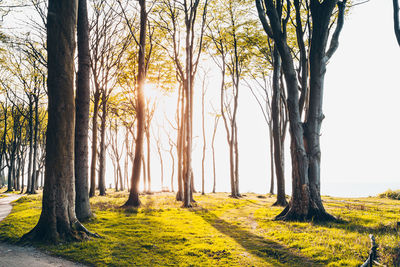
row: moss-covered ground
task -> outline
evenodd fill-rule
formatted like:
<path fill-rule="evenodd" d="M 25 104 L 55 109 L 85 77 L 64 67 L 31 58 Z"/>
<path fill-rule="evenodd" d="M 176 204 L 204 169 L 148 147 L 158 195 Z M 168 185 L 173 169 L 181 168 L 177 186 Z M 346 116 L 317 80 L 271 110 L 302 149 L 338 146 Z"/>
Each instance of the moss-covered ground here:
<path fill-rule="evenodd" d="M 374 234 L 379 245 L 380 262 L 392 267 L 398 259 L 400 239 L 396 227 L 400 220 L 399 201 L 379 198 L 346 199 L 329 197 L 324 197 L 324 204 L 329 212 L 339 218 L 343 222 L 325 224 L 274 221 L 273 219 L 283 208 L 271 206 L 275 198 L 249 194 L 240 199 L 231 199 L 224 193 L 194 196 L 197 202 L 194 208 L 188 209 L 181 208 L 181 203 L 176 202 L 173 194 L 167 193 L 143 196 L 141 198 L 143 205 L 140 209 L 124 209 L 118 208 L 127 200 L 127 193 L 110 193 L 105 197 L 93 197 L 90 202 L 97 217 L 84 224 L 87 228 L 101 235 L 103 239 L 93 239 L 88 241 L 51 245 L 34 245 L 53 254 L 94 266 L 288 266 L 358 266 L 367 258 L 370 246 L 369 234 Z M 37 223 L 41 209 L 41 195 L 34 195 L 21 198 L 17 201 L 11 214 L 0 224 L 0 240 L 8 242 L 16 242 Z"/>

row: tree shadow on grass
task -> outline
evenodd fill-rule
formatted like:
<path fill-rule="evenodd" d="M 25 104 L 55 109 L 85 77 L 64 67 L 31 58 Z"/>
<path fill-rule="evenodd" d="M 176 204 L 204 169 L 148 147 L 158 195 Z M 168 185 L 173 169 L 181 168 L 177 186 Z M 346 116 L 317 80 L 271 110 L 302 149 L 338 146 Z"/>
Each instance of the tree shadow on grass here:
<path fill-rule="evenodd" d="M 236 225 L 230 223 L 220 218 L 208 210 L 200 207 L 196 209 L 191 209 L 191 211 L 202 217 L 204 220 L 220 232 L 232 238 L 248 252 L 260 258 L 269 263 L 279 266 L 323 266 L 324 264 L 313 260 L 302 255 L 295 253 L 288 248 L 278 243 L 271 240 L 268 240 L 262 237 L 252 233 Z"/>
<path fill-rule="evenodd" d="M 373 234 L 374 236 L 378 236 L 388 234 L 397 235 L 398 231 L 395 224 L 391 225 L 380 224 L 376 226 L 365 226 L 369 221 L 358 218 L 357 222 L 353 220 L 344 220 L 342 219 L 336 222 L 322 222 L 320 223 L 314 222 L 314 225 L 326 228 L 335 228 L 340 230 L 344 230 L 350 232 L 368 235 Z M 363 225 L 363 221 L 365 222 Z"/>

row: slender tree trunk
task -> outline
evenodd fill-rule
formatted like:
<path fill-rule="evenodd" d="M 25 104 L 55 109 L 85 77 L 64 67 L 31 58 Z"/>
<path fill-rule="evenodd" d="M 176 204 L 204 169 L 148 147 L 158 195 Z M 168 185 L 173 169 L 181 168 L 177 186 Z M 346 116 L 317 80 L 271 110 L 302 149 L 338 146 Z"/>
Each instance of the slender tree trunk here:
<path fill-rule="evenodd" d="M 181 96 L 180 103 L 180 113 L 181 115 L 179 123 L 178 121 L 179 126 L 178 131 L 177 149 L 178 163 L 178 169 L 177 167 L 178 175 L 178 191 L 176 196 L 176 200 L 179 201 L 183 201 L 183 192 L 184 160 L 184 128 L 185 122 L 184 124 L 185 119 L 184 112 L 184 89 L 182 85 L 180 96 Z M 177 111 L 179 108 L 179 100 L 178 102 L 178 106 Z"/>
<path fill-rule="evenodd" d="M 34 135 L 33 140 L 33 148 L 32 169 L 32 173 L 30 193 L 32 194 L 36 194 L 37 180 L 37 175 L 36 177 L 37 171 L 37 167 L 38 147 L 38 140 L 39 114 L 38 110 L 39 100 L 39 96 L 37 95 L 33 95 L 35 107 L 34 108 L 34 117 L 35 115 L 33 134 Z"/>
<path fill-rule="evenodd" d="M 274 181 L 275 177 L 274 160 L 274 150 L 273 133 L 272 126 L 269 122 L 268 126 L 269 132 L 269 142 L 270 146 L 269 152 L 271 161 L 270 159 L 271 176 L 270 187 L 269 193 L 271 194 L 274 194 Z"/>
<path fill-rule="evenodd" d="M 140 206 L 139 193 L 139 183 L 141 168 L 141 161 L 143 153 L 143 139 L 145 123 L 145 107 L 143 90 L 146 76 L 145 63 L 146 34 L 147 15 L 146 6 L 146 0 L 139 0 L 140 10 L 140 28 L 139 51 L 138 59 L 137 96 L 137 107 L 136 111 L 137 119 L 137 134 L 133 167 L 130 192 L 128 201 L 123 206 L 132 206 L 136 207 Z"/>
<path fill-rule="evenodd" d="M 174 192 L 174 185 L 173 181 L 174 182 L 175 166 L 175 159 L 173 153 L 173 145 L 171 145 L 171 147 L 169 151 L 171 158 L 172 162 L 172 166 L 171 181 L 171 192 Z"/>
<path fill-rule="evenodd" d="M 33 106 L 32 95 L 29 95 L 29 117 L 28 121 L 29 133 L 29 155 L 28 162 L 27 189 L 27 193 L 30 194 L 31 192 L 32 175 L 33 155 Z"/>
<path fill-rule="evenodd" d="M 277 200 L 273 205 L 280 206 L 285 206 L 288 204 L 286 200 L 285 190 L 284 173 L 284 166 L 283 147 L 281 133 L 281 120 L 280 116 L 281 110 L 281 97 L 280 84 L 281 66 L 281 62 L 278 50 L 275 48 L 273 51 L 273 56 L 274 60 L 273 63 L 274 67 L 273 74 L 273 92 L 271 108 L 273 138 L 274 158 L 277 182 Z"/>
<path fill-rule="evenodd" d="M 214 127 L 212 139 L 211 144 L 212 149 L 213 167 L 213 193 L 216 193 L 216 166 L 215 153 L 215 149 L 214 145 L 215 137 L 217 129 L 218 123 L 220 117 L 216 116 L 215 119 L 214 123 Z"/>
<path fill-rule="evenodd" d="M 150 143 L 150 125 L 146 125 L 147 129 L 145 131 L 147 143 L 147 184 L 148 188 L 147 189 L 147 193 L 151 193 L 151 160 Z M 149 121 L 146 123 L 149 124 Z"/>
<path fill-rule="evenodd" d="M 147 185 L 147 175 L 146 171 L 147 173 L 146 167 L 144 153 L 141 159 L 141 162 L 143 170 L 143 192 L 147 193 L 145 192 L 149 191 L 146 189 L 148 188 Z"/>
<path fill-rule="evenodd" d="M 79 0 L 78 7 L 77 34 L 78 58 L 78 69 L 76 81 L 77 88 L 75 101 L 76 107 L 75 147 L 75 182 L 76 198 L 75 209 L 77 217 L 81 222 L 93 216 L 90 207 L 88 191 L 88 141 L 89 119 L 90 95 L 90 63 L 89 40 L 89 32 L 87 6 L 87 0 Z"/>
<path fill-rule="evenodd" d="M 107 98 L 105 94 L 105 90 L 102 95 L 102 114 L 101 118 L 100 135 L 100 139 L 99 166 L 99 172 L 98 183 L 100 197 L 106 195 L 105 172 L 106 170 L 106 154 L 105 135 L 106 129 L 107 107 Z"/>
<path fill-rule="evenodd" d="M 204 105 L 205 93 L 204 82 L 203 80 L 202 97 L 202 129 L 203 141 L 202 160 L 202 195 L 206 194 L 205 193 L 205 170 L 205 163 L 206 145 L 205 124 L 204 119 L 205 121 L 205 114 Z"/>
<path fill-rule="evenodd" d="M 95 196 L 96 184 L 96 175 L 97 153 L 97 136 L 98 138 L 97 131 L 98 124 L 97 120 L 98 116 L 99 101 L 100 97 L 99 88 L 95 81 L 95 91 L 96 89 L 94 96 L 94 108 L 92 122 L 92 144 L 91 153 L 92 159 L 91 157 L 90 176 L 90 190 L 89 197 L 91 197 Z"/>

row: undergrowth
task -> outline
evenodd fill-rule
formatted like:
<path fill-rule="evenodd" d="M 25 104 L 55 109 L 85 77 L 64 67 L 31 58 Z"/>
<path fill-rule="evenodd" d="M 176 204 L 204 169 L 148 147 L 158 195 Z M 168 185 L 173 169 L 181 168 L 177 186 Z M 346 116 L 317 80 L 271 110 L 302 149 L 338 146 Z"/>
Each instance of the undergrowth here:
<path fill-rule="evenodd" d="M 377 198 L 347 199 L 324 197 L 324 204 L 327 211 L 339 218 L 342 222 L 320 224 L 314 223 L 273 221 L 273 219 L 283 208 L 270 206 L 276 201 L 272 195 L 262 199 L 255 194 L 247 194 L 244 198 L 234 199 L 223 193 L 194 196 L 197 202 L 194 208 L 188 209 L 181 208 L 181 203 L 176 202 L 173 194 L 166 193 L 141 196 L 142 207 L 138 209 L 123 209 L 119 207 L 127 200 L 127 193 L 110 193 L 104 197 L 95 197 L 91 199 L 91 206 L 97 217 L 84 224 L 88 229 L 101 235 L 104 239 L 94 239 L 84 242 L 66 243 L 55 246 L 39 244 L 34 245 L 53 254 L 93 266 L 281 266 L 358 266 L 367 258 L 370 245 L 368 234 L 373 233 L 379 246 L 380 262 L 392 267 L 399 251 L 399 239 L 396 226 L 400 218 L 399 207 L 397 201 Z M 0 223 L 0 240 L 15 243 L 37 223 L 41 209 L 41 195 L 25 196 L 16 201 L 12 214 Z"/>
<path fill-rule="evenodd" d="M 393 199 L 396 200 L 400 200 L 400 190 L 396 190 L 394 191 L 390 189 L 378 195 L 378 197 L 383 198 Z"/>

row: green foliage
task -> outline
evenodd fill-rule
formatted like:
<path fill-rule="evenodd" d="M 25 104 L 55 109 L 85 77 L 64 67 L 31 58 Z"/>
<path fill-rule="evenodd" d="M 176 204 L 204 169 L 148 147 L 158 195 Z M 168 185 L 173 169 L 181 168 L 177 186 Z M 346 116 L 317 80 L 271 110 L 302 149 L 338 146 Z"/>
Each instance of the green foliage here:
<path fill-rule="evenodd" d="M 379 198 L 385 198 L 397 200 L 400 200 L 400 190 L 396 190 L 394 191 L 390 189 L 378 195 Z"/>
<path fill-rule="evenodd" d="M 379 245 L 380 262 L 393 267 L 393 261 L 397 256 L 399 239 L 395 226 L 400 219 L 400 215 L 396 209 L 397 201 L 377 198 L 347 199 L 324 197 L 324 203 L 328 211 L 339 218 L 341 222 L 323 224 L 273 221 L 282 208 L 271 206 L 275 199 L 271 196 L 260 198 L 254 194 L 250 194 L 240 199 L 229 198 L 225 193 L 212 194 L 204 196 L 196 195 L 197 205 L 191 209 L 182 209 L 172 194 L 161 194 L 140 197 L 144 206 L 138 209 L 120 209 L 127 197 L 127 192 L 110 193 L 107 197 L 96 197 L 91 199 L 92 207 L 97 217 L 85 225 L 89 229 L 100 234 L 104 239 L 55 245 L 36 245 L 56 255 L 95 266 L 223 266 L 359 266 L 367 257 L 370 245 L 368 234 L 374 234 Z M 22 198 L 15 204 L 12 214 L 0 223 L 0 240 L 15 242 L 36 223 L 40 215 L 41 197 L 37 195 Z"/>

